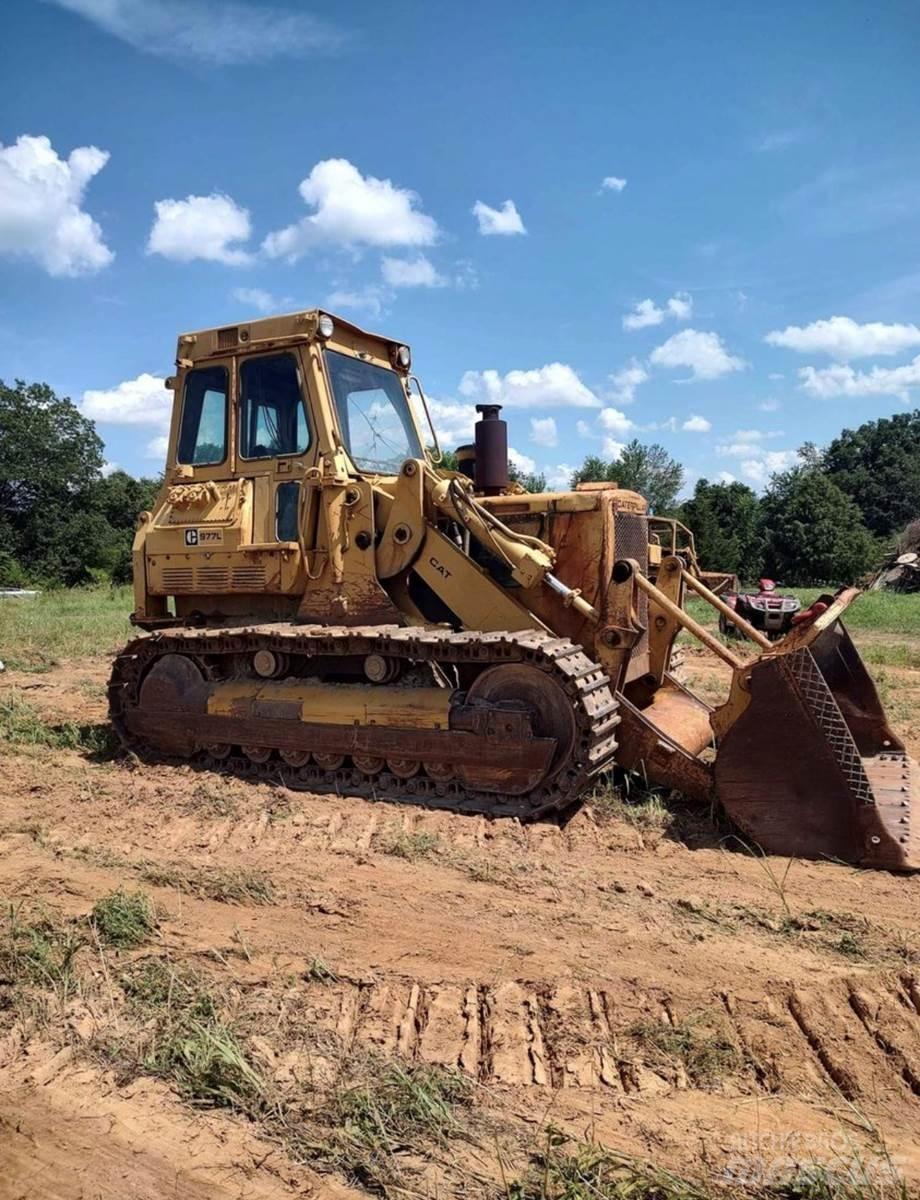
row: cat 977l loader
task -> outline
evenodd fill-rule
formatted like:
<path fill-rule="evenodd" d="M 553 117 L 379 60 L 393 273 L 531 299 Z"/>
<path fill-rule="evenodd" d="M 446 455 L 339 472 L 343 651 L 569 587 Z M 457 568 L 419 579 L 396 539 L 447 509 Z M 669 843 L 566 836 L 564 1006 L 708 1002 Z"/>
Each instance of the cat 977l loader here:
<path fill-rule="evenodd" d="M 856 590 L 825 596 L 781 642 L 771 644 L 706 587 L 694 559 L 679 545 L 678 526 L 649 516 L 643 496 L 608 483 L 583 483 L 573 491 L 530 495 L 508 481 L 506 428 L 496 406 L 481 405 L 474 446 L 459 448 L 457 470 L 446 470 L 407 344 L 371 334 L 323 311 L 308 311 L 180 336 L 166 477 L 153 510 L 141 514 L 133 551 L 136 638 L 117 656 L 109 688 L 111 718 L 126 744 L 141 754 L 192 760 L 318 793 L 335 791 L 526 820 L 571 809 L 596 777 L 618 765 L 703 802 L 716 798 L 746 837 L 765 851 L 893 869 L 920 868 L 920 845 L 911 820 L 919 770 L 889 725 L 872 683 L 840 619 Z M 729 698 L 713 709 L 668 671 L 678 631 L 687 630 L 732 669 Z M 686 594 L 700 596 L 758 646 L 759 656 L 746 662 L 685 610 Z"/>

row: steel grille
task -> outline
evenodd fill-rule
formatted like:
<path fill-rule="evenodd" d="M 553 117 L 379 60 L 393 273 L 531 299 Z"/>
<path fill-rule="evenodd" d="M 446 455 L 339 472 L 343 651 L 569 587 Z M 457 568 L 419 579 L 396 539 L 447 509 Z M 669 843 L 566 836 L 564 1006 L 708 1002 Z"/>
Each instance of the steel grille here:
<path fill-rule="evenodd" d="M 856 745 L 834 696 L 807 647 L 780 657 L 779 662 L 801 698 L 810 710 L 817 724 L 825 736 L 851 791 L 861 804 L 875 804 L 874 796 Z"/>
<path fill-rule="evenodd" d="M 617 559 L 624 558 L 634 559 L 645 576 L 648 572 L 648 524 L 646 516 L 628 513 L 617 512 L 615 519 L 615 555 Z M 645 631 L 633 651 L 634 658 L 647 652 L 648 648 L 648 598 L 644 592 L 639 591 L 637 611 L 639 620 Z"/>

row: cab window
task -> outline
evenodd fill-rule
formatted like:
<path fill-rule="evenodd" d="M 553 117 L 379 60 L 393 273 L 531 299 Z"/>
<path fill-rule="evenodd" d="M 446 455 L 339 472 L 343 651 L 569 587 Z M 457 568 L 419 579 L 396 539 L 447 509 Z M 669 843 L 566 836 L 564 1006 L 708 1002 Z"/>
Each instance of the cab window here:
<path fill-rule="evenodd" d="M 225 461 L 227 449 L 227 419 L 228 373 L 225 367 L 213 366 L 191 370 L 186 376 L 177 457 L 179 463 L 194 465 L 213 465 Z"/>
<path fill-rule="evenodd" d="M 383 474 L 397 474 L 405 459 L 422 457 L 422 449 L 411 417 L 403 384 L 395 372 L 375 364 L 327 349 L 326 357 L 342 439 L 354 465 L 359 470 Z"/>
<path fill-rule="evenodd" d="M 308 448 L 309 436 L 298 365 L 293 355 L 285 353 L 245 361 L 240 368 L 240 456 L 249 459 L 272 458 L 277 456 L 301 454 Z"/>

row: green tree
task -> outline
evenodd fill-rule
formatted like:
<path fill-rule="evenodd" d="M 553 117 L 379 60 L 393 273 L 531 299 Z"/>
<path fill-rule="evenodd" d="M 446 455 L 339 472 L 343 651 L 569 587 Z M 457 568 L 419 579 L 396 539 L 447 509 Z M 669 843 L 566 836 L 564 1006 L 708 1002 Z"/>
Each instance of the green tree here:
<path fill-rule="evenodd" d="M 868 422 L 853 430 L 846 429 L 830 443 L 822 457 L 823 469 L 842 490 L 852 497 L 860 509 L 866 526 L 877 535 L 888 538 L 920 514 L 920 409 Z"/>
<path fill-rule="evenodd" d="M 787 584 L 846 584 L 854 582 L 872 566 L 877 552 L 877 545 L 863 522 L 858 506 L 819 466 L 802 464 L 774 476 L 762 502 L 766 573 Z"/>
<path fill-rule="evenodd" d="M 537 472 L 524 472 L 509 460 L 508 467 L 509 479 L 523 487 L 528 493 L 540 493 L 546 491 L 546 479 L 545 474 Z"/>
<path fill-rule="evenodd" d="M 694 532 L 697 552 L 704 569 L 732 571 L 745 581 L 756 579 L 762 570 L 764 543 L 761 521 L 760 502 L 752 489 L 740 482 L 714 483 L 702 478 L 697 484 L 692 498 L 684 502 L 680 510 L 680 520 Z"/>
<path fill-rule="evenodd" d="M 616 483 L 619 487 L 633 490 L 646 497 L 651 511 L 658 515 L 666 515 L 674 510 L 678 493 L 683 483 L 684 473 L 682 465 L 672 458 L 660 444 L 644 444 L 633 438 L 623 449 L 617 459 L 609 462 L 596 456 L 588 456 L 573 476 L 573 486 L 580 482 L 601 481 Z"/>

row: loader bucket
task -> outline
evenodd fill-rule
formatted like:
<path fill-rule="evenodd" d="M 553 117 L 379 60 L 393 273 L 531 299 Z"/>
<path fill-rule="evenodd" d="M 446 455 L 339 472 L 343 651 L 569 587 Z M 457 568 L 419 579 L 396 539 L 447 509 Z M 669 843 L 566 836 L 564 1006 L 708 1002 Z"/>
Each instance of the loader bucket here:
<path fill-rule="evenodd" d="M 831 858 L 862 866 L 894 870 L 920 870 L 920 836 L 911 824 L 911 813 L 920 801 L 920 770 L 889 725 L 873 683 L 839 616 L 858 593 L 853 589 L 823 599 L 830 605 L 813 623 L 797 628 L 759 659 L 737 670 L 730 700 L 713 715 L 713 726 L 721 732 L 715 766 L 715 793 L 730 817 L 764 852 L 809 858 Z"/>

